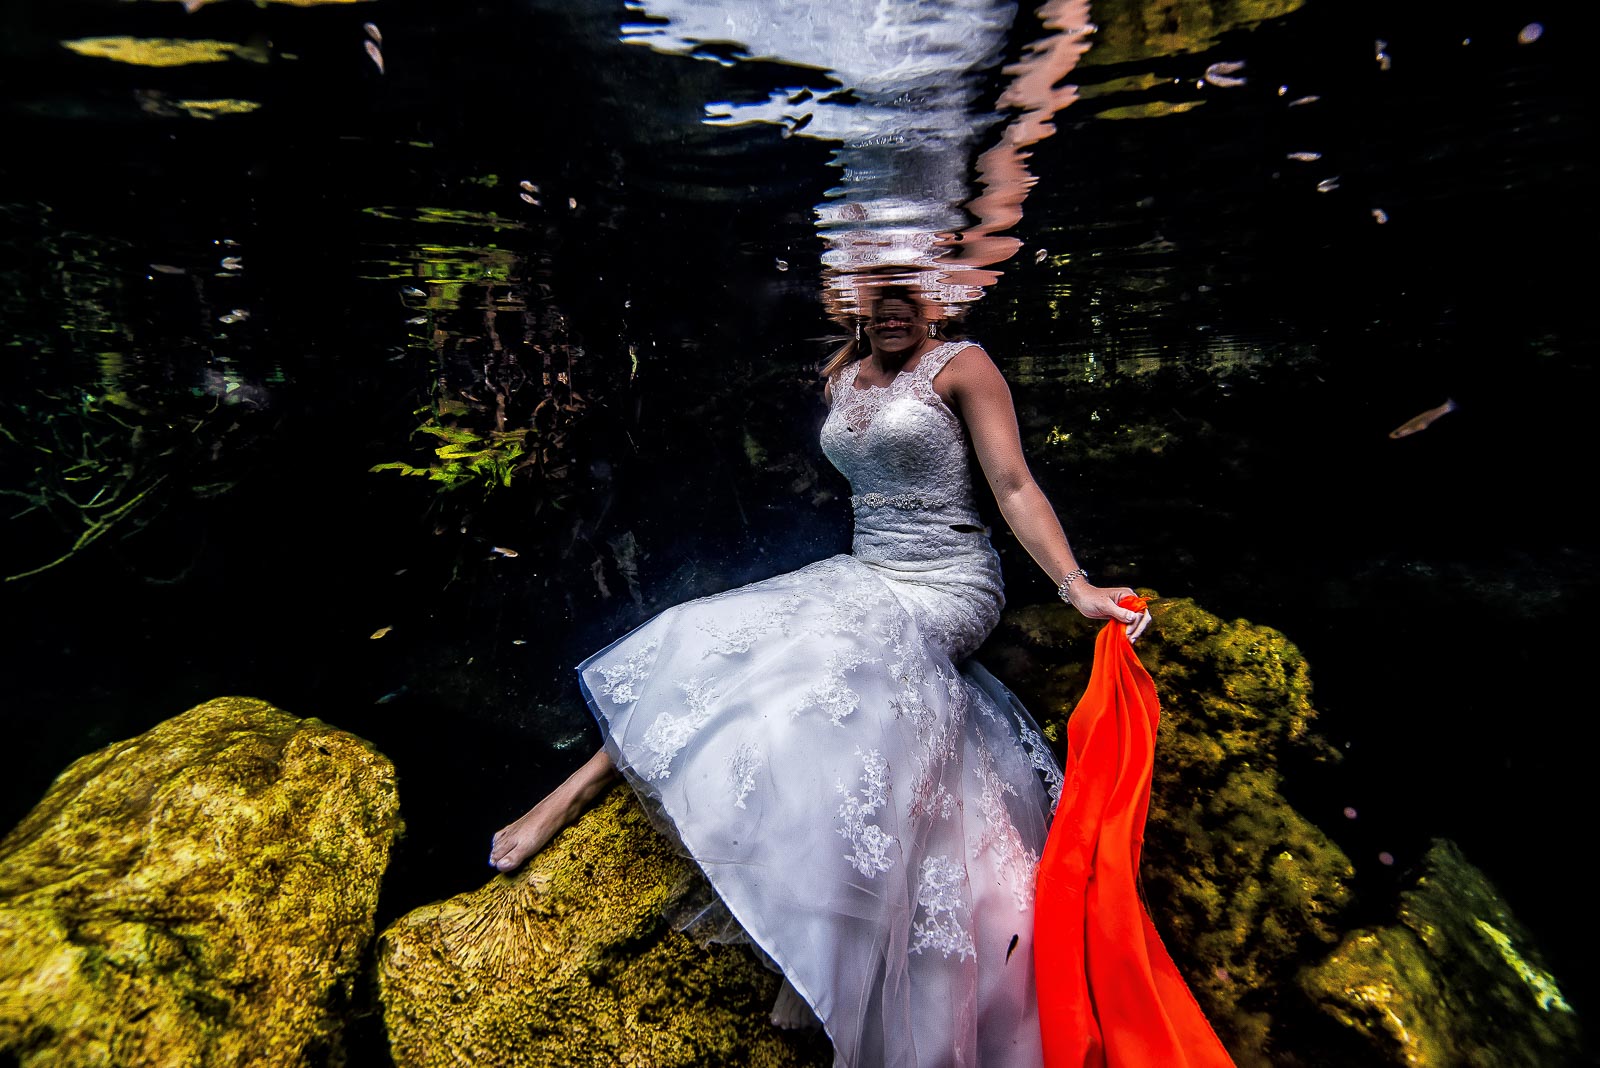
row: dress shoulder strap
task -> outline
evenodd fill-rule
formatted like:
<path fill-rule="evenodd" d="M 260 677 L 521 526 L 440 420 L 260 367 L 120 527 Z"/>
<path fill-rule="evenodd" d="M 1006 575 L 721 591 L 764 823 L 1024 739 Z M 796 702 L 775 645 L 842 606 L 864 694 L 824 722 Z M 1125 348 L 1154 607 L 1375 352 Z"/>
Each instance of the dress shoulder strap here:
<path fill-rule="evenodd" d="M 975 347 L 976 343 L 966 340 L 958 340 L 945 342 L 924 354 L 919 362 L 916 372 L 917 377 L 929 385 L 940 371 L 957 355 L 968 348 Z"/>

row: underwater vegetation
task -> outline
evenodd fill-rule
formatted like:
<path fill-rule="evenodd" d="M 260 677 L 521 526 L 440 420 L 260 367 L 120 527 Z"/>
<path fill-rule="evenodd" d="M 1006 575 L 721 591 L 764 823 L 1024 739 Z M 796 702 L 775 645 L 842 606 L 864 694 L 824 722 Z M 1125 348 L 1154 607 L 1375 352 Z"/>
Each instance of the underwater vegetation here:
<path fill-rule="evenodd" d="M 358 737 L 251 699 L 222 697 L 74 762 L 0 847 L 0 1051 L 28 1064 L 337 1064 L 347 1022 L 380 1010 L 396 1065 L 824 1065 L 830 1060 L 825 1037 L 772 1029 L 767 1016 L 779 979 L 733 931 L 708 921 L 705 880 L 651 825 L 629 790 L 620 786 L 515 875 L 494 877 L 480 889 L 410 909 L 372 941 L 378 889 L 400 824 L 393 765 Z M 1150 591 L 1160 627 L 1140 646 L 1164 704 L 1142 876 L 1152 915 L 1201 1004 L 1240 1065 L 1334 1068 L 1578 1063 L 1579 1023 L 1529 935 L 1491 884 L 1450 842 L 1437 841 L 1391 903 L 1365 902 L 1364 917 L 1391 915 L 1394 922 L 1354 924 L 1355 866 L 1281 795 L 1284 762 L 1333 757 L 1314 729 L 1309 667 L 1293 643 L 1275 629 L 1219 618 L 1186 599 L 1159 600 Z M 1091 624 L 1055 603 L 1012 610 L 980 656 L 1015 680 L 1057 738 L 1088 674 Z M 375 974 L 377 1006 L 357 979 Z"/>
<path fill-rule="evenodd" d="M 701 945 L 671 923 L 704 881 L 652 828 L 628 787 L 620 786 L 520 871 L 447 901 L 418 908 L 389 926 L 378 939 L 378 974 L 385 1022 L 396 1064 L 409 1066 L 474 1063 L 516 1068 L 605 1068 L 622 1063 L 677 1068 L 700 1066 L 783 1068 L 831 1064 L 829 1044 L 817 1034 L 779 1031 L 766 1019 L 780 981 L 743 945 Z"/>
<path fill-rule="evenodd" d="M 393 766 L 361 739 L 313 719 L 299 719 L 251 698 L 218 698 L 80 759 L 64 771 L 37 806 L 0 844 L 0 1056 L 21 1064 L 148 1066 L 250 1064 L 293 1066 L 341 1062 L 341 1034 L 373 929 L 379 885 L 400 826 Z"/>

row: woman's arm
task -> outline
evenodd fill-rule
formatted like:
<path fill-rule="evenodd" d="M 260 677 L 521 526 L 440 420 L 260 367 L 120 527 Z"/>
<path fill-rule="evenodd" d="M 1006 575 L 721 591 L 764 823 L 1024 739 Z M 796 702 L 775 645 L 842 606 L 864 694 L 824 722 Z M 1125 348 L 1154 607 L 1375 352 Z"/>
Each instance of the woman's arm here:
<path fill-rule="evenodd" d="M 982 349 L 972 345 L 954 357 L 936 378 L 935 388 L 963 420 L 984 473 L 1005 520 L 1027 551 L 1055 583 L 1080 568 L 1056 513 L 1030 473 L 1023 454 L 1016 414 L 1009 387 L 998 368 Z M 1116 601 L 1135 592 L 1127 587 L 1100 588 L 1079 577 L 1067 587 L 1067 597 L 1086 618 L 1115 619 L 1128 625 L 1129 638 L 1139 637 L 1151 616 L 1120 607 Z"/>

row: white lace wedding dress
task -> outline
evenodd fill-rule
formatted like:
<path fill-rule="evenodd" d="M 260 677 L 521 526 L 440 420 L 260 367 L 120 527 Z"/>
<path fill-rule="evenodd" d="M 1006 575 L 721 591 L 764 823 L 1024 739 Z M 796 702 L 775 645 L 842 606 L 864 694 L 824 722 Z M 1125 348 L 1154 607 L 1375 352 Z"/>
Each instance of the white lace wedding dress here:
<path fill-rule="evenodd" d="M 886 387 L 855 387 L 855 364 L 839 374 L 822 434 L 823 450 L 852 483 L 855 518 L 854 550 L 784 575 L 668 609 L 580 666 L 582 689 L 604 732 L 605 746 L 663 828 L 680 840 L 749 937 L 774 961 L 824 1022 L 840 1066 L 1036 1066 L 1041 1063 L 1031 942 L 1035 869 L 1062 774 L 1052 753 L 1015 697 L 968 657 L 996 624 L 1003 602 L 999 562 L 973 508 L 964 429 L 933 389 L 934 376 L 967 344 L 955 341 L 930 350 Z"/>

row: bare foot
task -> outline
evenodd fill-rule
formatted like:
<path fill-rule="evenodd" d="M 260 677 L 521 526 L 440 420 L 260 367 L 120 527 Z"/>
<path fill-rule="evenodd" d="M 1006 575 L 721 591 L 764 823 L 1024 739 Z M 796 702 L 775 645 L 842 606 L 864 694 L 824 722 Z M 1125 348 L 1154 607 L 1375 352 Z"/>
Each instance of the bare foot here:
<path fill-rule="evenodd" d="M 489 864 L 501 872 L 513 871 L 544 847 L 568 821 L 550 809 L 564 806 L 551 805 L 548 798 L 493 836 Z"/>
<path fill-rule="evenodd" d="M 786 977 L 775 1000 L 771 1015 L 771 1022 L 778 1027 L 788 1029 L 797 1029 L 821 1026 L 821 1022 L 808 1004 L 799 994 Z"/>
<path fill-rule="evenodd" d="M 557 833 L 577 818 L 584 808 L 598 797 L 617 774 L 608 754 L 601 748 L 562 784 L 516 821 L 493 835 L 489 864 L 503 873 L 514 870 L 545 846 Z"/>

